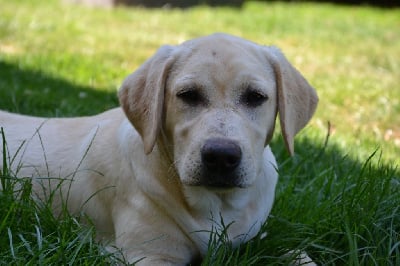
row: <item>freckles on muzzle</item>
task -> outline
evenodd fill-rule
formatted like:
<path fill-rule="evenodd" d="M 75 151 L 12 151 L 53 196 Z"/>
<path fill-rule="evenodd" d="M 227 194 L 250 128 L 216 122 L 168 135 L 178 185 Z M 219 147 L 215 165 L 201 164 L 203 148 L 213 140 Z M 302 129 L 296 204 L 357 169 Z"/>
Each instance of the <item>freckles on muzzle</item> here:
<path fill-rule="evenodd" d="M 239 169 L 242 159 L 242 150 L 238 143 L 230 139 L 224 138 L 211 138 L 206 140 L 202 147 L 200 152 L 201 154 L 201 185 L 216 187 L 241 187 L 241 174 Z"/>

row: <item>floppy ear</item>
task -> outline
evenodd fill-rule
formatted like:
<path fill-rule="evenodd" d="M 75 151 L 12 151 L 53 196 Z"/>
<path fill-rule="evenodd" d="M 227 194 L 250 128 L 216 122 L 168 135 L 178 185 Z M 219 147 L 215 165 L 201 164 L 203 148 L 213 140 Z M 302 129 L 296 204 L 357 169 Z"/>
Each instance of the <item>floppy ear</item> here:
<path fill-rule="evenodd" d="M 152 150 L 155 144 L 161 125 L 162 113 L 164 101 L 164 94 L 168 72 L 173 62 L 172 53 L 174 47 L 168 46 L 162 46 L 155 55 L 146 61 L 141 67 L 126 78 L 123 83 L 119 91 L 119 101 L 127 117 L 138 132 L 143 140 L 145 153 L 149 154 Z"/>
<path fill-rule="evenodd" d="M 288 151 L 292 156 L 294 153 L 294 137 L 308 122 L 310 120 L 316 109 L 318 101 L 318 97 L 315 91 L 304 78 L 287 60 L 278 48 L 272 47 L 266 47 L 268 51 L 267 55 L 274 69 L 276 79 L 278 95 L 278 110 L 282 133 Z"/>

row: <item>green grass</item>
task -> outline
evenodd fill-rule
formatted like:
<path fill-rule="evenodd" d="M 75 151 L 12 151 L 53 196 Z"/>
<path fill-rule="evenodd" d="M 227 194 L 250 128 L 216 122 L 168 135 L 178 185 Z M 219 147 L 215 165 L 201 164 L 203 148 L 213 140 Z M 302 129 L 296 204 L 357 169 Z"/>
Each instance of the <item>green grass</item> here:
<path fill-rule="evenodd" d="M 231 249 L 228 242 L 216 249 L 216 241 L 224 242 L 223 235 L 210 242 L 210 250 L 203 265 L 268 265 L 289 263 L 290 258 L 284 255 L 289 250 L 306 250 L 312 258 L 322 265 L 400 265 L 400 173 L 396 166 L 400 164 L 400 42 L 400 10 L 337 6 L 326 4 L 257 3 L 248 1 L 242 9 L 198 7 L 186 10 L 174 9 L 170 10 L 130 8 L 97 9 L 61 4 L 57 0 L 10 1 L 0 0 L 0 109 L 33 115 L 52 116 L 70 116 L 94 114 L 118 105 L 116 91 L 124 77 L 136 68 L 162 44 L 177 44 L 184 40 L 218 31 L 230 33 L 267 45 L 273 44 L 281 48 L 290 60 L 316 88 L 320 97 L 320 105 L 309 127 L 301 133 L 296 142 L 296 157 L 289 158 L 277 133 L 272 144 L 280 166 L 280 179 L 277 190 L 276 202 L 265 229 L 269 233 L 265 239 L 259 237 L 238 249 Z M 51 264 L 82 264 L 93 265 L 118 263 L 118 256 L 106 252 L 103 247 L 95 243 L 93 228 L 77 223 L 82 217 L 70 217 L 67 213 L 61 221 L 51 214 L 48 201 L 40 204 L 29 199 L 30 185 L 25 180 L 18 181 L 7 170 L 0 172 L 2 184 L 11 183 L 0 194 L 0 265 Z M 19 196 L 12 193 L 13 183 L 22 189 Z M 331 124 L 329 142 L 325 143 L 328 120 Z"/>

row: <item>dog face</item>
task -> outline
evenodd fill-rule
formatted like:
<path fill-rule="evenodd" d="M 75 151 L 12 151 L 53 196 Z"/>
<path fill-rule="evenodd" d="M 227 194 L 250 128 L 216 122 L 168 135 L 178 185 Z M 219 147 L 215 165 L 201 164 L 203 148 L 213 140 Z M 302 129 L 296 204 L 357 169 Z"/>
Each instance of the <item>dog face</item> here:
<path fill-rule="evenodd" d="M 263 166 L 263 149 L 272 137 L 277 111 L 279 115 L 283 134 L 288 151 L 293 154 L 293 137 L 308 122 L 316 107 L 317 97 L 313 89 L 276 48 L 261 46 L 239 38 L 223 34 L 215 34 L 186 42 L 176 47 L 164 46 L 138 70 L 126 79 L 120 91 L 121 104 L 128 118 L 142 137 L 146 153 L 150 153 L 158 139 L 166 147 L 182 183 L 189 186 L 202 186 L 213 188 L 249 187 L 259 174 Z"/>
<path fill-rule="evenodd" d="M 165 135 L 172 145 L 174 160 L 178 174 L 183 184 L 193 186 L 204 186 L 216 188 L 246 187 L 252 184 L 254 180 L 261 170 L 262 162 L 262 153 L 267 139 L 272 135 L 277 109 L 277 96 L 274 72 L 271 66 L 266 63 L 266 58 L 256 48 L 236 43 L 232 46 L 232 40 L 221 38 L 204 38 L 199 41 L 185 43 L 174 64 L 173 68 L 170 72 L 166 86 L 165 111 Z"/>

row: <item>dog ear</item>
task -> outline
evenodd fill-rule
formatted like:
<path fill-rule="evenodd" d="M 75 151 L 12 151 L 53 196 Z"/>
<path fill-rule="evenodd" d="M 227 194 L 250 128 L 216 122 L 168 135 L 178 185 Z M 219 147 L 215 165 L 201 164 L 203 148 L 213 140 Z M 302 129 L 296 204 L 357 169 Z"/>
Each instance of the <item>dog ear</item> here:
<path fill-rule="evenodd" d="M 149 59 L 137 70 L 128 76 L 124 81 L 119 91 L 119 101 L 127 117 L 138 132 L 143 140 L 145 153 L 149 154 L 152 150 L 155 144 L 161 125 L 162 113 L 164 101 L 164 96 L 167 76 L 170 68 L 173 63 L 172 52 L 174 47 L 168 46 L 162 46 L 153 57 Z"/>
<path fill-rule="evenodd" d="M 272 64 L 276 77 L 278 100 L 278 110 L 282 133 L 288 151 L 292 156 L 294 153 L 294 136 L 306 125 L 313 115 L 316 109 L 318 101 L 318 97 L 315 90 L 293 66 L 288 61 L 279 49 L 274 47 L 266 47 L 268 51 L 267 55 L 271 64 Z"/>

